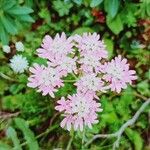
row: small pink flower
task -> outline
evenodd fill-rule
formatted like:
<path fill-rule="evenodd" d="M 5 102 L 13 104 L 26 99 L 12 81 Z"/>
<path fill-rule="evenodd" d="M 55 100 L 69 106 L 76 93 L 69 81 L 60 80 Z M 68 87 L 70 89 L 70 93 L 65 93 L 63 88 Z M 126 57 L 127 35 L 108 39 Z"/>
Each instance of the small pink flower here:
<path fill-rule="evenodd" d="M 76 63 L 77 57 L 73 58 L 65 56 L 61 57 L 59 59 L 55 59 L 48 63 L 52 64 L 50 65 L 52 66 L 56 68 L 57 68 L 58 71 L 62 73 L 63 76 L 67 76 L 68 73 L 73 73 L 73 71 L 76 75 L 77 73 L 77 68 Z"/>
<path fill-rule="evenodd" d="M 87 74 L 83 76 L 74 84 L 77 86 L 77 91 L 83 92 L 84 93 L 90 90 L 91 91 L 95 92 L 98 91 L 103 91 L 103 92 L 105 91 L 104 82 L 98 77 L 96 77 L 96 74 Z"/>
<path fill-rule="evenodd" d="M 42 48 L 37 49 L 38 55 L 40 57 L 45 58 L 50 60 L 50 61 L 56 58 L 58 59 L 62 56 L 66 56 L 67 54 L 72 53 L 73 49 L 71 48 L 73 47 L 72 38 L 67 38 L 65 33 L 63 32 L 60 37 L 59 33 L 58 35 L 57 33 L 55 37 L 53 40 L 51 36 L 47 35 L 44 37 L 43 42 L 41 46 Z"/>
<path fill-rule="evenodd" d="M 127 59 L 122 59 L 121 55 L 118 55 L 120 56 L 114 58 L 114 59 L 110 61 L 112 62 L 105 63 L 102 70 L 104 71 L 102 72 L 106 74 L 102 78 L 109 82 L 110 82 L 110 87 L 112 91 L 117 91 L 119 94 L 121 91 L 121 89 L 123 89 L 127 88 L 127 83 L 131 84 L 132 82 L 132 80 L 136 80 L 137 78 L 138 77 L 134 74 L 137 73 L 133 70 L 129 70 L 129 64 L 127 64 Z"/>
<path fill-rule="evenodd" d="M 81 54 L 81 56 L 83 56 L 89 52 L 90 51 L 94 52 L 99 58 L 99 59 L 103 58 L 107 58 L 108 56 L 108 52 L 106 51 L 106 47 L 103 41 L 100 40 L 100 35 L 99 35 L 95 33 L 91 34 L 92 33 L 85 33 L 81 36 L 80 35 L 76 35 L 75 34 L 74 39 L 77 44 L 75 45 L 78 47 Z"/>
<path fill-rule="evenodd" d="M 81 63 L 80 70 L 86 73 L 98 73 L 100 70 L 100 60 L 98 56 L 93 52 L 88 52 L 87 54 L 80 58 L 80 60 L 78 62 L 80 65 Z"/>
<path fill-rule="evenodd" d="M 57 103 L 59 104 L 54 108 L 57 110 L 61 112 L 63 111 L 64 113 L 64 118 L 61 123 L 61 127 L 64 128 L 66 127 L 68 131 L 69 130 L 70 131 L 72 127 L 76 130 L 79 128 L 82 131 L 84 127 L 85 126 L 89 126 L 87 127 L 92 128 L 92 124 L 94 124 L 98 123 L 97 116 L 97 112 L 101 112 L 103 110 L 100 108 L 101 104 L 96 102 L 93 96 L 94 95 L 89 92 L 85 93 L 78 93 L 71 96 L 69 94 L 67 101 L 63 96 Z"/>
<path fill-rule="evenodd" d="M 41 66 L 37 64 L 34 64 L 32 68 L 31 66 L 29 70 L 33 74 L 28 78 L 29 82 L 27 85 L 30 87 L 39 89 L 36 91 L 41 92 L 42 92 L 43 95 L 47 95 L 48 94 L 52 97 L 54 98 L 55 96 L 54 97 L 54 92 L 56 92 L 59 87 L 63 86 L 63 82 L 60 78 L 61 75 L 60 72 L 53 68 L 49 65 L 47 67 L 43 65 Z"/>

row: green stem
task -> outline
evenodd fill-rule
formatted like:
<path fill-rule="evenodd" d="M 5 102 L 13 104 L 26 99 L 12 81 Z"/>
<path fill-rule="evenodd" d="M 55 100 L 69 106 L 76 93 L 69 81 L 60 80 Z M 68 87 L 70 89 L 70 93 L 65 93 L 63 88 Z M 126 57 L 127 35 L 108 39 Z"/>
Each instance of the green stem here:
<path fill-rule="evenodd" d="M 77 81 L 78 77 L 73 73 L 72 74 L 73 76 Z"/>
<path fill-rule="evenodd" d="M 60 125 L 56 125 L 52 126 L 52 127 L 47 129 L 46 131 L 42 133 L 37 136 L 36 135 L 36 139 L 37 139 L 43 136 L 44 135 L 46 135 L 58 127 Z"/>
<path fill-rule="evenodd" d="M 134 92 L 134 94 L 135 96 L 144 100 L 147 100 L 148 98 L 144 96 L 139 94 L 136 92 Z"/>
<path fill-rule="evenodd" d="M 82 145 L 81 149 L 84 150 L 84 146 L 85 138 L 85 129 L 84 127 L 82 134 Z"/>
<path fill-rule="evenodd" d="M 66 150 L 70 150 L 71 146 L 74 136 L 74 132 L 73 128 L 70 132 L 70 135 L 71 137 L 68 143 Z"/>
<path fill-rule="evenodd" d="M 73 136 L 72 136 L 69 141 L 67 146 L 66 150 L 70 150 L 71 145 L 73 140 Z"/>
<path fill-rule="evenodd" d="M 4 78 L 5 79 L 10 81 L 17 82 L 17 81 L 8 76 L 1 72 L 0 73 L 0 77 Z"/>
<path fill-rule="evenodd" d="M 69 83 L 76 82 L 78 80 L 63 80 L 64 82 Z"/>

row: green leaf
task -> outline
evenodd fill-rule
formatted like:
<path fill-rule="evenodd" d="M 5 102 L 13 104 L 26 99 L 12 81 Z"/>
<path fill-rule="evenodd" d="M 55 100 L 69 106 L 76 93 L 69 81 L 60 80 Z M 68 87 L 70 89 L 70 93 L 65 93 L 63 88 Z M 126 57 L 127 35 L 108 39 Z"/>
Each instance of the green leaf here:
<path fill-rule="evenodd" d="M 18 93 L 24 88 L 27 87 L 23 84 L 13 84 L 9 87 L 11 88 L 9 89 L 12 94 L 14 95 Z"/>
<path fill-rule="evenodd" d="M 121 100 L 124 104 L 122 105 L 126 106 L 130 105 L 132 102 L 134 98 L 133 89 L 130 87 L 127 88 L 127 89 L 122 92 Z"/>
<path fill-rule="evenodd" d="M 130 88 L 128 88 L 124 91 L 123 92 L 120 98 L 118 99 L 119 98 L 115 98 L 114 104 L 114 108 L 115 108 L 117 113 L 122 119 L 122 121 L 126 121 L 127 120 L 131 117 L 131 109 L 130 109 L 133 99 L 134 99 L 133 94 L 133 90 Z"/>
<path fill-rule="evenodd" d="M 149 97 L 150 93 L 150 89 L 149 91 L 150 87 L 150 86 L 148 82 L 146 81 L 148 80 L 145 80 L 137 84 L 137 88 L 138 92 L 139 92 L 143 95 L 148 95 Z"/>
<path fill-rule="evenodd" d="M 2 98 L 2 108 L 5 109 L 11 110 L 14 111 L 16 109 L 20 108 L 23 104 L 24 98 L 22 94 L 19 94 L 12 96 L 13 95 L 5 96 Z"/>
<path fill-rule="evenodd" d="M 27 22 L 31 22 L 31 23 L 35 22 L 33 18 L 29 15 L 19 15 L 17 16 L 18 20 L 21 20 Z"/>
<path fill-rule="evenodd" d="M 140 6 L 138 10 L 137 16 L 138 14 L 141 18 L 146 19 L 150 17 L 150 1 L 148 0 L 141 0 L 141 2 L 139 6 Z"/>
<path fill-rule="evenodd" d="M 22 131 L 25 139 L 26 139 L 28 147 L 29 147 L 29 150 L 39 150 L 39 147 L 35 137 L 33 133 L 29 128 L 25 121 L 26 120 L 24 120 L 20 118 L 15 118 L 15 123 L 18 128 Z"/>
<path fill-rule="evenodd" d="M 74 31 L 72 34 L 72 35 L 79 34 L 81 35 L 82 34 L 85 32 L 92 32 L 90 33 L 94 32 L 91 28 L 87 27 L 81 27 L 79 28 L 78 28 L 75 30 Z"/>
<path fill-rule="evenodd" d="M 21 74 L 18 78 L 19 82 L 25 83 L 26 84 L 28 80 L 28 76 L 24 74 Z"/>
<path fill-rule="evenodd" d="M 117 13 L 119 8 L 119 3 L 120 5 L 119 0 L 105 0 L 104 6 L 105 4 L 104 8 L 105 6 L 105 11 L 107 12 L 110 17 L 114 18 L 115 17 Z"/>
<path fill-rule="evenodd" d="M 128 137 L 134 145 L 134 149 L 137 150 L 143 150 L 143 140 L 138 132 L 133 130 L 129 128 L 127 128 L 125 132 L 126 133 Z"/>
<path fill-rule="evenodd" d="M 12 150 L 12 148 L 8 145 L 4 143 L 3 144 L 0 140 L 0 150 Z"/>
<path fill-rule="evenodd" d="M 71 94 L 75 93 L 76 90 L 73 85 L 69 84 L 70 83 L 65 83 L 65 84 L 62 88 L 58 88 L 60 89 L 56 92 L 56 95 L 57 97 L 66 96 L 69 94 Z"/>
<path fill-rule="evenodd" d="M 51 17 L 48 9 L 46 8 L 42 8 L 40 12 L 39 11 L 38 15 L 45 20 L 48 25 L 51 25 Z"/>
<path fill-rule="evenodd" d="M 149 3 L 146 8 L 147 16 L 149 16 L 150 18 L 150 3 Z"/>
<path fill-rule="evenodd" d="M 3 95 L 6 90 L 8 89 L 8 84 L 4 81 L 6 80 L 2 80 L 1 76 L 0 78 L 0 95 Z"/>
<path fill-rule="evenodd" d="M 53 6 L 54 8 L 58 13 L 60 17 L 64 16 L 69 14 L 70 10 L 73 6 L 73 4 L 69 2 L 65 2 L 60 0 L 57 0 L 53 1 Z"/>
<path fill-rule="evenodd" d="M 107 18 L 106 23 L 107 25 L 113 33 L 117 35 L 118 34 L 123 30 L 123 25 L 122 21 L 120 17 L 120 15 L 118 15 L 113 19 L 111 19 L 108 15 Z"/>
<path fill-rule="evenodd" d="M 6 132 L 8 138 L 11 138 L 12 142 L 13 140 L 14 148 L 12 149 L 18 150 L 22 150 L 21 145 L 20 147 L 20 142 L 17 136 L 17 134 L 14 128 L 10 127 L 9 127 Z"/>
<path fill-rule="evenodd" d="M 35 58 L 31 58 L 34 59 L 33 62 L 36 63 L 43 65 L 47 65 L 47 60 L 39 57 Z"/>
<path fill-rule="evenodd" d="M 6 0 L 8 1 L 4 1 L 2 5 L 4 5 L 2 7 L 4 10 L 5 11 L 11 8 L 16 4 L 16 0 Z"/>
<path fill-rule="evenodd" d="M 34 11 L 30 8 L 25 6 L 19 7 L 21 6 L 17 6 L 13 7 L 7 11 L 7 13 L 12 14 L 19 15 L 23 15 L 28 14 L 33 12 Z"/>
<path fill-rule="evenodd" d="M 110 113 L 108 112 L 113 112 L 114 110 L 112 103 L 109 101 L 108 97 L 104 96 L 101 97 L 101 101 L 103 108 L 104 112 L 108 113 L 106 112 Z"/>
<path fill-rule="evenodd" d="M 0 59 L 5 59 L 5 56 L 3 51 L 1 49 L 0 51 Z"/>
<path fill-rule="evenodd" d="M 0 25 L 0 40 L 1 40 L 3 45 L 7 45 L 8 43 L 8 35 L 3 26 L 4 25 Z M 1 19 L 0 21 L 1 23 Z"/>
<path fill-rule="evenodd" d="M 73 0 L 73 2 L 79 5 L 83 4 L 82 3 L 82 0 Z"/>
<path fill-rule="evenodd" d="M 91 0 L 90 7 L 95 7 L 102 3 L 104 1 L 102 0 Z"/>
<path fill-rule="evenodd" d="M 17 33 L 17 29 L 12 21 L 12 20 L 9 19 L 8 16 L 2 16 L 4 15 L 0 16 L 1 20 L 2 24 L 3 22 L 3 26 L 4 26 L 6 31 L 11 34 L 14 35 Z"/>
<path fill-rule="evenodd" d="M 35 1 L 33 0 L 26 0 L 24 1 L 26 6 L 33 7 Z"/>
<path fill-rule="evenodd" d="M 104 42 L 106 46 L 106 48 L 108 52 L 108 57 L 111 58 L 113 56 L 114 44 L 113 40 L 109 39 L 106 39 L 105 37 Z"/>
<path fill-rule="evenodd" d="M 128 27 L 132 27 L 131 26 L 135 27 L 137 25 L 136 20 L 137 22 L 137 16 L 136 18 L 135 12 L 139 11 L 138 10 L 138 9 L 137 5 L 136 5 L 132 3 L 126 3 L 124 7 L 125 8 L 121 10 L 120 14 L 122 17 L 122 21 L 125 25 L 126 23 Z"/>
<path fill-rule="evenodd" d="M 116 116 L 115 112 L 109 112 L 111 113 L 106 113 L 101 115 L 101 117 L 103 120 L 109 124 L 111 124 L 115 122 L 117 119 L 118 121 L 117 114 Z"/>

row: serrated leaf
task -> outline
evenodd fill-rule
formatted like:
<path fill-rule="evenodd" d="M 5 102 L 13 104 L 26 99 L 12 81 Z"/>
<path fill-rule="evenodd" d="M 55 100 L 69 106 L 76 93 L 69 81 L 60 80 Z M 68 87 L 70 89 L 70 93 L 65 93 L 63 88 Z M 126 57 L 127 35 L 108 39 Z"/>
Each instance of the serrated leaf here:
<path fill-rule="evenodd" d="M 39 150 L 39 147 L 35 137 L 33 133 L 29 128 L 25 121 L 26 120 L 24 120 L 20 118 L 15 118 L 15 123 L 18 128 L 23 132 L 24 137 L 27 142 L 27 144 L 29 148 L 29 150 Z"/>
<path fill-rule="evenodd" d="M 117 35 L 118 34 L 123 30 L 123 25 L 120 15 L 118 15 L 113 19 L 108 16 L 107 17 L 106 23 L 107 25 L 113 33 Z"/>
<path fill-rule="evenodd" d="M 69 2 L 65 2 L 60 0 L 57 0 L 53 1 L 53 6 L 54 8 L 58 13 L 60 17 L 64 16 L 69 14 L 70 10 L 73 6 L 73 4 Z"/>
<path fill-rule="evenodd" d="M 17 28 L 15 27 L 13 22 L 11 22 L 13 21 L 9 19 L 8 16 L 1 16 L 0 19 L 1 17 L 1 21 L 3 25 L 5 28 L 5 29 L 7 32 L 13 34 L 11 35 L 15 35 L 17 32 Z"/>
<path fill-rule="evenodd" d="M 102 3 L 104 1 L 102 0 L 91 0 L 90 7 L 95 7 Z"/>
<path fill-rule="evenodd" d="M 12 149 L 18 150 L 22 150 L 19 139 L 18 140 L 17 134 L 14 128 L 10 127 L 9 127 L 6 132 L 8 138 L 11 138 L 12 142 L 13 140 L 14 148 Z"/>
<path fill-rule="evenodd" d="M 19 15 L 23 15 L 32 13 L 34 11 L 30 8 L 25 6 L 19 7 L 21 6 L 16 6 L 14 7 L 13 7 L 7 11 L 7 13 L 12 14 Z"/>
<path fill-rule="evenodd" d="M 138 8 L 137 5 L 135 5 L 131 3 L 127 3 L 120 13 L 120 14 L 122 17 L 122 21 L 125 25 L 126 23 L 128 27 L 132 27 L 131 26 L 135 27 L 137 24 L 136 23 L 137 19 L 135 13 L 135 11 L 136 13 Z"/>
<path fill-rule="evenodd" d="M 41 10 L 38 14 L 39 16 L 45 20 L 48 25 L 51 25 L 51 17 L 48 9 L 46 8 L 45 8 L 41 9 Z"/>

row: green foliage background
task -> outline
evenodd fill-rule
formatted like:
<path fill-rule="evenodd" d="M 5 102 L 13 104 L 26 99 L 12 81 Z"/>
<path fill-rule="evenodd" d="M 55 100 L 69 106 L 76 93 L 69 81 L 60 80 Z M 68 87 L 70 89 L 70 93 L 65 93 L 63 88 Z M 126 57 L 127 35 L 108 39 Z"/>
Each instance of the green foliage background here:
<path fill-rule="evenodd" d="M 136 70 L 139 79 L 134 83 L 132 87 L 129 87 L 120 94 L 116 94 L 112 93 L 100 95 L 100 101 L 104 110 L 99 116 L 100 123 L 94 125 L 92 130 L 86 129 L 86 142 L 95 134 L 102 133 L 112 133 L 118 130 L 122 124 L 132 117 L 145 100 L 150 96 L 150 10 L 150 0 L 62 0 L 0 0 L 0 34 L 1 44 L 9 44 L 11 47 L 11 54 L 5 54 L 0 48 L 0 150 L 21 150 L 23 149 L 36 150 L 40 149 L 45 150 L 51 150 L 57 148 L 66 149 L 69 140 L 72 134 L 60 128 L 59 124 L 62 118 L 54 109 L 55 101 L 61 97 L 75 92 L 74 87 L 67 83 L 64 88 L 60 89 L 55 100 L 48 96 L 43 97 L 34 90 L 27 87 L 27 79 L 29 75 L 29 71 L 19 75 L 14 73 L 9 66 L 9 60 L 16 52 L 14 45 L 15 42 L 21 40 L 25 45 L 25 52 L 22 54 L 28 58 L 30 65 L 35 62 L 42 63 L 46 62 L 36 56 L 36 50 L 40 45 L 45 34 L 49 34 L 53 36 L 58 32 L 64 32 L 69 36 L 76 33 L 81 34 L 84 32 L 96 32 L 100 34 L 106 45 L 109 52 L 109 58 L 113 58 L 116 54 L 120 54 L 128 58 L 131 68 Z M 120 150 L 130 149 L 137 150 L 150 149 L 150 131 L 149 127 L 150 121 L 150 107 L 148 107 L 135 124 L 126 130 L 121 139 Z M 111 150 L 114 139 L 95 140 L 87 149 L 92 150 Z M 78 132 L 74 134 L 74 138 L 70 150 L 81 150 L 81 144 L 82 134 Z"/>

